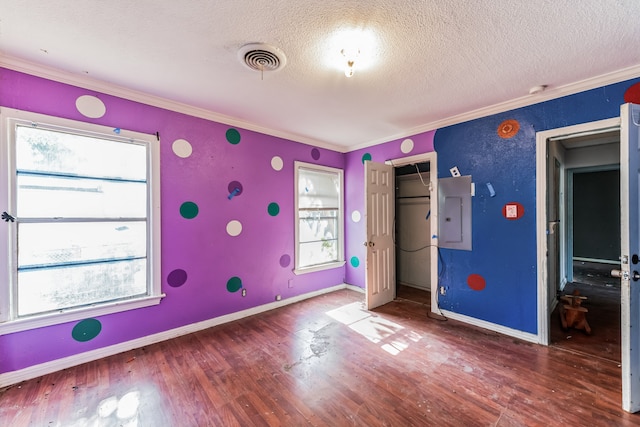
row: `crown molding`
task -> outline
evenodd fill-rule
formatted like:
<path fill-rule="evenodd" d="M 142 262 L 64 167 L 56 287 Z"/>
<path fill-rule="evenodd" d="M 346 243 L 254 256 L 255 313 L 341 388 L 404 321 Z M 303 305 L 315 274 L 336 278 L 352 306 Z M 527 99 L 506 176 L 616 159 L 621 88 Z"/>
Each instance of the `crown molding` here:
<path fill-rule="evenodd" d="M 62 83 L 71 85 L 140 103 L 228 125 L 312 146 L 345 153 L 345 148 L 337 145 L 291 133 L 284 132 L 261 126 L 233 117 L 202 108 L 193 106 L 157 96 L 109 83 L 84 75 L 80 75 L 17 58 L 6 56 L 0 56 L 0 67 Z"/>
<path fill-rule="evenodd" d="M 369 142 L 349 148 L 348 152 L 354 151 L 418 134 L 480 118 L 532 105 L 585 91 L 635 78 L 640 77 L 640 64 L 637 65 L 565 85 L 546 89 L 543 93 L 528 95 L 456 115 L 424 124 L 407 130 L 392 136 Z"/>
<path fill-rule="evenodd" d="M 0 67 L 1 67 L 106 94 L 192 116 L 308 145 L 344 153 L 351 152 L 445 127 L 527 106 L 638 77 L 640 77 L 640 64 L 561 86 L 549 88 L 541 93 L 524 96 L 427 123 L 398 133 L 351 147 L 345 147 L 310 138 L 265 127 L 201 108 L 108 83 L 87 76 L 75 74 L 13 57 L 0 56 Z"/>

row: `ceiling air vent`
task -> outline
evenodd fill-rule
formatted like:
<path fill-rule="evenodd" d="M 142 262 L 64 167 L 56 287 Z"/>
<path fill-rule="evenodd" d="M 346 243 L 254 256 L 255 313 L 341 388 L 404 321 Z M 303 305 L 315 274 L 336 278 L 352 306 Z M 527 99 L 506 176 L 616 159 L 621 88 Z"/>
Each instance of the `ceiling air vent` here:
<path fill-rule="evenodd" d="M 241 62 L 247 67 L 252 70 L 263 72 L 270 71 L 275 71 L 284 67 L 286 63 L 286 58 L 283 52 L 277 48 L 266 44 L 258 43 L 244 45 L 239 51 L 238 56 Z"/>

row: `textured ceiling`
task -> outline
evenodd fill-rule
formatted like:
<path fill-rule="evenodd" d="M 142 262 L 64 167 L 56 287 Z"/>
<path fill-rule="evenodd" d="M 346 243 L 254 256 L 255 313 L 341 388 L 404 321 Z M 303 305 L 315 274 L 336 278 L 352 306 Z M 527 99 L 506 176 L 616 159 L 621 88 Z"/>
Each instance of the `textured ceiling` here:
<path fill-rule="evenodd" d="M 0 64 L 18 69 L 15 64 L 34 64 L 163 98 L 213 113 L 220 121 L 242 125 L 269 134 L 346 151 L 350 149 L 406 136 L 450 118 L 513 100 L 534 103 L 536 95 L 527 94 L 533 85 L 549 85 L 548 91 L 623 70 L 640 75 L 640 0 L 443 0 L 417 1 L 395 0 L 344 1 L 330 0 L 192 0 L 181 2 L 173 0 L 0 0 Z M 269 43 L 286 54 L 287 65 L 279 71 L 261 73 L 246 68 L 238 59 L 239 48 L 250 42 Z M 361 52 L 353 77 L 345 78 L 340 51 L 350 40 L 336 41 L 337 33 L 344 31 L 364 31 L 375 44 L 370 46 L 359 45 Z"/>

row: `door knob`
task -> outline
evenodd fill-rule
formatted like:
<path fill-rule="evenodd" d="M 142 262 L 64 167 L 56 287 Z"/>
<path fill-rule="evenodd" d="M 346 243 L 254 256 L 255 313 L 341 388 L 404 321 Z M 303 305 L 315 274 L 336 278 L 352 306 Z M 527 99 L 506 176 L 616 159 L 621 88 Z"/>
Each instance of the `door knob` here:
<path fill-rule="evenodd" d="M 625 277 L 625 273 L 628 279 L 628 273 L 627 273 L 620 270 L 614 269 L 610 271 L 611 278 L 612 277 L 619 278 L 623 278 L 624 275 Z"/>
<path fill-rule="evenodd" d="M 620 270 L 613 269 L 615 270 L 611 270 L 610 274 L 612 277 L 621 278 L 625 280 L 633 279 L 634 281 L 638 281 L 640 278 L 640 273 L 637 272 L 639 271 L 633 271 L 633 272 L 632 276 L 629 272 L 621 270 Z"/>
<path fill-rule="evenodd" d="M 371 241 L 367 242 L 364 242 L 363 244 L 366 248 L 366 246 L 371 247 L 375 246 L 375 243 L 371 242 Z"/>

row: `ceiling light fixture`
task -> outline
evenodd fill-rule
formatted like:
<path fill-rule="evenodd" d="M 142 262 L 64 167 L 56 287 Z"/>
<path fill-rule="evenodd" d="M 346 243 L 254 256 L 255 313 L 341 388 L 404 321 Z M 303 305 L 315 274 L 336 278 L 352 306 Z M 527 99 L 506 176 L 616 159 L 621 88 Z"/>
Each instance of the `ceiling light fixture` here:
<path fill-rule="evenodd" d="M 352 77 L 354 73 L 354 69 L 355 59 L 359 56 L 360 52 L 359 48 L 355 48 L 346 48 L 341 50 L 341 54 L 345 57 L 346 61 L 345 74 L 346 77 Z"/>

